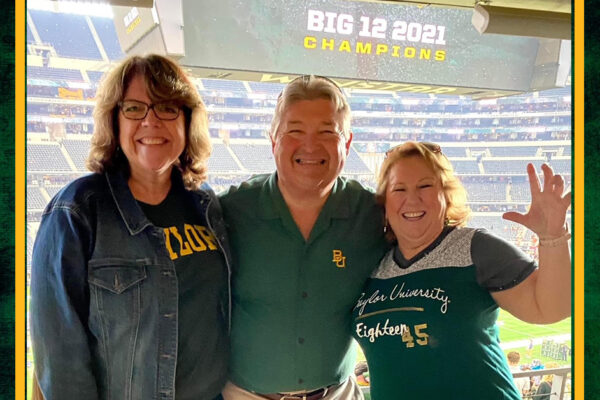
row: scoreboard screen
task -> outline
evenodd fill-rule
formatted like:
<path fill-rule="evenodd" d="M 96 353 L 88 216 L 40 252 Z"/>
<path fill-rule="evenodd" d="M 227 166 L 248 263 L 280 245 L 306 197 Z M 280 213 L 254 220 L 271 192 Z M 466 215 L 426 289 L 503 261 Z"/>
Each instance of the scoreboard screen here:
<path fill-rule="evenodd" d="M 330 76 L 343 86 L 368 89 L 406 90 L 427 93 L 467 94 L 481 92 L 501 94 L 529 91 L 539 46 L 539 39 L 501 35 L 480 35 L 471 24 L 472 11 L 463 9 L 343 0 L 311 0 L 288 2 L 277 0 L 183 0 L 184 40 L 185 56 L 179 60 L 184 65 L 196 68 L 200 71 L 215 69 L 221 70 L 254 72 L 256 80 L 278 80 L 284 83 L 293 76 L 309 73 Z"/>
<path fill-rule="evenodd" d="M 118 39 L 124 52 L 126 52 L 158 24 L 158 18 L 153 14 L 153 10 L 149 8 L 135 7 L 126 7 L 118 6 L 112 8 L 114 16 L 114 23 Z"/>

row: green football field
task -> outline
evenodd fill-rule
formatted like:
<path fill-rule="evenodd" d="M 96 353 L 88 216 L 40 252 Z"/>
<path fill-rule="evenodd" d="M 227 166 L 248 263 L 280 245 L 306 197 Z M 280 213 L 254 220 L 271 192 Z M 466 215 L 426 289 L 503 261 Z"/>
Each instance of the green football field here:
<path fill-rule="evenodd" d="M 526 323 L 521 321 L 502 309 L 497 322 L 499 326 L 500 332 L 500 339 L 502 343 L 515 341 L 532 339 L 551 336 L 567 334 L 571 333 L 571 317 L 557 323 L 548 325 L 535 325 Z"/>

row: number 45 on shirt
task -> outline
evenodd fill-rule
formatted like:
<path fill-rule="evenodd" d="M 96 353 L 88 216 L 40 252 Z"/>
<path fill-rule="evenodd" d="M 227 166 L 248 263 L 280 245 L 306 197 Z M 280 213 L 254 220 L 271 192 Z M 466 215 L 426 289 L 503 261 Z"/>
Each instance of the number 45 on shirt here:
<path fill-rule="evenodd" d="M 423 331 L 427 328 L 427 324 L 419 324 L 413 326 L 414 336 L 411 333 L 410 326 L 405 326 L 405 331 L 402 336 L 402 341 L 406 343 L 406 348 L 411 348 L 415 346 L 415 340 L 418 345 L 424 346 L 428 344 L 428 339 L 429 335 Z M 416 341 L 415 339 L 414 335 L 416 337 Z"/>

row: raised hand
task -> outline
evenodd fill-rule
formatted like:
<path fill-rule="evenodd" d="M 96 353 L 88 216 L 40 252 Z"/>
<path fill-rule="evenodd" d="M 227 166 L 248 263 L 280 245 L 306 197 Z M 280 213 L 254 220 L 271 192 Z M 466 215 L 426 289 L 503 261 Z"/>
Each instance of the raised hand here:
<path fill-rule="evenodd" d="M 561 175 L 554 174 L 552 168 L 544 163 L 541 168 L 543 173 L 543 190 L 534 167 L 530 162 L 527 167 L 531 193 L 531 203 L 528 212 L 524 214 L 517 212 L 508 212 L 503 214 L 503 218 L 520 224 L 531 230 L 541 238 L 555 238 L 563 235 L 565 231 L 566 212 L 571 204 L 571 191 L 563 195 L 564 187 L 564 180 Z"/>

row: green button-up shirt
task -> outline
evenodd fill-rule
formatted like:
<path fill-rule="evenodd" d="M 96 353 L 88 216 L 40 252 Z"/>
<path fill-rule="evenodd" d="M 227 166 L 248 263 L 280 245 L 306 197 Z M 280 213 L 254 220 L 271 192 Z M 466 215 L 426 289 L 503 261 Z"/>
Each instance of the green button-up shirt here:
<path fill-rule="evenodd" d="M 374 195 L 355 181 L 338 178 L 311 232 L 309 239 L 305 240 L 294 221 L 277 185 L 277 174 L 256 176 L 236 188 L 232 188 L 221 197 L 225 220 L 228 225 L 233 254 L 233 303 L 231 380 L 245 389 L 259 393 L 268 393 L 313 389 L 341 382 L 347 378 L 353 370 L 355 359 L 355 345 L 351 337 L 351 311 L 370 273 L 377 265 L 388 247 L 383 237 L 382 212 L 375 202 Z"/>

